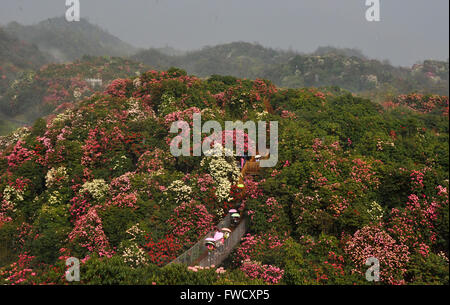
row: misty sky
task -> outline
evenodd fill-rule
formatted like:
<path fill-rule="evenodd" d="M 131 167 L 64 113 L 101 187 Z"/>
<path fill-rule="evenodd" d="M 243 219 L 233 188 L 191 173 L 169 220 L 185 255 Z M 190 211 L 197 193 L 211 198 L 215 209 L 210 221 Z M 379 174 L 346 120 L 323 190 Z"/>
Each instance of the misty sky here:
<path fill-rule="evenodd" d="M 447 60 L 449 56 L 449 0 L 381 0 L 381 21 L 369 23 L 365 18 L 365 0 L 81 0 L 81 17 L 99 25 L 123 40 L 139 47 L 158 47 L 171 46 L 178 49 L 187 50 L 198 49 L 204 46 L 237 41 L 257 42 L 268 47 L 309 52 L 313 51 L 319 46 L 356 47 L 372 58 L 389 59 L 394 65 L 411 65 L 420 60 L 427 59 Z M 0 24 L 5 24 L 11 21 L 27 24 L 35 23 L 47 18 L 66 14 L 65 0 L 0 0 Z"/>

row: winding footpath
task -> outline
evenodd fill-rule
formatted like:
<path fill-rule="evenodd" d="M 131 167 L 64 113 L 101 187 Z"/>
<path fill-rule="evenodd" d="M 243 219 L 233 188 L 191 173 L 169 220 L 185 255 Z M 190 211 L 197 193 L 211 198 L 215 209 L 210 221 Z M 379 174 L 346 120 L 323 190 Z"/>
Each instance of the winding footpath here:
<path fill-rule="evenodd" d="M 231 218 L 229 214 L 216 225 L 219 230 L 223 228 L 230 228 L 232 231 L 229 237 L 225 240 L 223 244 L 218 247 L 213 251 L 208 251 L 205 245 L 205 239 L 213 237 L 216 231 L 211 231 L 188 250 L 168 264 L 185 264 L 189 266 L 195 266 L 208 267 L 213 265 L 218 266 L 225 260 L 247 231 L 248 227 L 248 221 L 246 217 L 242 218 L 238 225 L 233 228 L 231 225 Z M 246 162 L 241 171 L 240 179 L 239 183 L 244 184 L 244 189 L 245 191 L 244 176 L 247 171 L 249 162 Z"/>
<path fill-rule="evenodd" d="M 213 237 L 216 231 L 211 231 L 188 250 L 169 263 L 170 264 L 184 264 L 190 266 L 198 266 L 205 267 L 218 266 L 227 258 L 234 248 L 241 240 L 241 239 L 248 230 L 248 219 L 245 217 L 241 218 L 240 223 L 234 227 L 231 226 L 231 218 L 229 214 L 215 226 L 220 230 L 223 228 L 230 228 L 232 231 L 229 236 L 222 245 L 218 246 L 214 251 L 208 251 L 205 245 L 205 239 Z M 244 185 L 243 191 L 245 191 L 245 176 L 254 173 L 258 170 L 257 163 L 254 156 L 253 156 L 250 161 L 246 162 L 241 170 L 239 181 L 239 184 Z M 264 97 L 263 101 L 264 107 L 268 113 L 273 114 L 274 111 L 268 99 Z"/>

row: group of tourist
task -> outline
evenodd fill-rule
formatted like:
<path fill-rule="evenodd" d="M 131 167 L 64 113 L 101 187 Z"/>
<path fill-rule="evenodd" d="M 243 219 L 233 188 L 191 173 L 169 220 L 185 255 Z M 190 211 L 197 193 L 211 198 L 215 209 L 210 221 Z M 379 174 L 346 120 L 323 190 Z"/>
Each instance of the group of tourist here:
<path fill-rule="evenodd" d="M 213 237 L 207 238 L 205 240 L 205 245 L 208 250 L 209 251 L 213 251 L 221 246 L 223 246 L 225 242 L 229 237 L 230 236 L 232 231 L 230 228 L 224 227 L 220 229 L 217 227 L 214 228 L 215 233 L 214 233 Z M 232 227 L 236 227 L 239 223 L 240 219 L 240 215 L 239 212 L 235 209 L 230 209 L 229 212 L 231 218 L 230 222 L 230 226 Z"/>

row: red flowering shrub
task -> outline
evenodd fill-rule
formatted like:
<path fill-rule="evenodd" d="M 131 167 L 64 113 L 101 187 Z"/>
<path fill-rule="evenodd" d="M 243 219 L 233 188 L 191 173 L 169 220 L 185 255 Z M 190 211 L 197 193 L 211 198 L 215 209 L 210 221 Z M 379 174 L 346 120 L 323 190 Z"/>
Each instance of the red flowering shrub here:
<path fill-rule="evenodd" d="M 170 225 L 171 230 L 171 234 L 185 246 L 189 246 L 194 244 L 211 230 L 213 226 L 213 216 L 207 210 L 204 205 L 193 202 L 188 203 L 184 202 L 181 205 L 174 209 L 174 213 L 170 219 L 166 222 Z"/>
<path fill-rule="evenodd" d="M 84 146 L 82 147 L 83 151 L 83 156 L 81 161 L 83 165 L 90 168 L 101 165 L 111 160 L 110 152 L 119 151 L 124 151 L 124 136 L 122 132 L 118 127 L 115 127 L 111 130 L 106 130 L 102 128 L 95 128 L 90 130 L 88 138 L 85 142 Z"/>
<path fill-rule="evenodd" d="M 132 81 L 128 79 L 117 79 L 113 81 L 112 81 L 105 91 L 105 93 L 115 97 L 126 98 L 127 96 L 127 91 L 131 89 L 132 87 Z"/>
<path fill-rule="evenodd" d="M 74 76 L 63 68 L 53 68 L 71 82 L 46 83 L 54 74 L 43 79 L 45 105 L 63 110 L 66 102 L 72 104 L 66 112 L 49 116 L 0 140 L 0 243 L 8 246 L 0 252 L 0 274 L 15 283 L 64 283 L 64 259 L 71 256 L 83 258 L 88 283 L 209 283 L 364 284 L 365 259 L 374 256 L 380 260 L 383 283 L 445 283 L 448 276 L 443 267 L 448 266 L 448 177 L 448 126 L 438 109 L 445 108 L 445 99 L 422 101 L 410 105 L 428 115 L 399 111 L 385 112 L 377 104 L 354 96 L 336 88 L 287 90 L 277 89 L 269 82 L 214 76 L 204 81 L 175 69 L 165 72 L 150 71 L 132 79 L 119 79 L 87 98 L 92 91 L 84 85 L 85 72 Z M 176 120 L 192 121 L 194 113 L 201 113 L 203 120 L 233 121 L 255 119 L 278 120 L 281 127 L 279 163 L 272 169 L 261 168 L 256 175 L 239 178 L 238 159 L 230 157 L 225 160 L 173 157 L 167 145 L 173 137 L 167 128 Z M 251 226 L 233 252 L 227 271 L 209 272 L 207 278 L 182 266 L 156 267 L 167 264 L 203 238 L 225 215 L 229 209 L 235 207 Z M 235 146 L 238 136 L 237 132 L 224 131 L 222 145 L 229 139 Z M 118 69 L 134 73 L 136 69 L 124 66 Z M 94 69 L 90 78 L 101 72 Z M 236 185 L 242 182 L 244 191 Z"/>
<path fill-rule="evenodd" d="M 159 266 L 163 266 L 176 258 L 183 246 L 182 242 L 175 237 L 171 233 L 158 240 L 154 241 L 152 237 L 146 236 L 146 243 L 144 246 L 147 250 L 151 262 Z"/>
<path fill-rule="evenodd" d="M 274 197 L 270 197 L 266 199 L 268 200 L 254 199 L 246 201 L 246 205 L 247 213 L 250 218 L 250 223 L 253 232 L 266 232 L 272 230 L 279 232 L 288 232 L 289 228 L 288 219 L 281 203 L 279 203 Z"/>
<path fill-rule="evenodd" d="M 22 253 L 24 254 L 19 254 L 19 259 L 15 262 L 14 262 L 4 270 L 0 270 L 0 279 L 3 279 L 5 284 L 15 285 L 23 283 L 29 284 L 33 283 L 33 278 L 37 275 L 33 268 L 33 261 L 35 257 L 31 256 L 26 253 Z"/>
<path fill-rule="evenodd" d="M 27 161 L 31 160 L 32 156 L 34 155 L 33 151 L 29 150 L 23 146 L 25 143 L 19 139 L 13 149 L 13 152 L 7 157 L 8 165 L 9 167 L 14 168 L 21 165 L 22 164 Z"/>
<path fill-rule="evenodd" d="M 164 163 L 173 163 L 174 160 L 172 156 L 165 152 L 160 149 L 153 149 L 155 150 L 143 152 L 139 158 L 137 164 L 137 168 L 139 172 L 157 173 L 164 169 Z"/>

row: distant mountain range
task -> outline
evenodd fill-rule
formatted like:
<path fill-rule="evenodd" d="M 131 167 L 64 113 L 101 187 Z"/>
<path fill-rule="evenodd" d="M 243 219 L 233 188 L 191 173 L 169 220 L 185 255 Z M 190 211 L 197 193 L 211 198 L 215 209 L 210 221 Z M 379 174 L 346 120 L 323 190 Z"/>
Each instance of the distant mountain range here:
<path fill-rule="evenodd" d="M 31 47 L 35 44 L 39 50 L 33 49 L 42 60 L 35 60 L 34 68 L 45 62 L 70 62 L 81 58 L 85 55 L 94 56 L 109 56 L 126 57 L 145 64 L 155 69 L 165 70 L 171 67 L 179 67 L 191 74 L 203 77 L 219 74 L 251 79 L 262 78 L 270 80 L 280 87 L 312 87 L 337 86 L 356 93 L 364 93 L 372 97 L 381 93 L 404 94 L 416 91 L 422 93 L 448 94 L 449 90 L 448 81 L 449 63 L 441 61 L 426 61 L 409 68 L 391 66 L 387 61 L 369 60 L 360 50 L 347 48 L 321 47 L 311 54 L 304 54 L 292 51 L 277 50 L 246 42 L 236 42 L 214 46 L 205 47 L 199 50 L 188 52 L 179 51 L 169 47 L 140 50 L 123 41 L 97 26 L 84 19 L 79 22 L 69 23 L 62 17 L 43 20 L 35 25 L 23 25 L 13 22 L 4 27 L 4 32 L 17 41 L 23 41 Z M 30 58 L 19 52 L 14 55 L 26 61 Z"/>
<path fill-rule="evenodd" d="M 78 22 L 69 23 L 62 17 L 46 19 L 34 25 L 22 25 L 16 22 L 9 23 L 4 30 L 8 33 L 15 36 L 19 39 L 38 46 L 40 50 L 51 55 L 55 61 L 62 62 L 75 60 L 80 58 L 85 55 L 98 56 L 129 56 L 136 52 L 135 48 L 117 38 L 98 26 L 94 25 L 83 19 Z"/>
<path fill-rule="evenodd" d="M 313 87 L 338 86 L 356 93 L 363 93 L 374 96 L 382 93 L 400 94 L 415 91 L 425 93 L 448 94 L 448 82 L 449 62 L 427 60 L 410 68 L 395 67 L 385 61 L 367 59 L 360 51 L 352 49 L 339 49 L 331 47 L 322 47 L 312 54 L 301 54 L 296 52 L 270 49 L 256 44 L 241 42 L 232 43 L 208 47 L 181 55 L 173 56 L 166 54 L 156 49 L 142 50 L 131 58 L 158 69 L 166 69 L 172 66 L 180 67 L 190 73 L 201 77 L 205 77 L 216 74 L 252 79 L 259 78 L 269 79 L 278 86 L 291 88 L 300 87 Z"/>
<path fill-rule="evenodd" d="M 449 95 L 449 62 L 428 60 L 409 68 L 392 66 L 389 62 L 369 59 L 359 50 L 346 48 L 320 47 L 314 53 L 306 54 L 292 51 L 271 49 L 254 43 L 237 42 L 205 47 L 195 51 L 185 52 L 168 47 L 162 48 L 138 49 L 84 19 L 79 22 L 69 23 L 62 17 L 44 20 L 34 25 L 23 25 L 13 22 L 0 29 L 0 101 L 2 116 L 0 120 L 0 134 L 18 126 L 17 122 L 33 120 L 37 115 L 44 115 L 56 106 L 63 104 L 78 86 L 74 85 L 78 80 L 84 82 L 87 77 L 99 78 L 109 83 L 114 77 L 131 77 L 136 69 L 141 72 L 145 69 L 166 70 L 172 67 L 177 67 L 185 70 L 190 74 L 204 78 L 214 75 L 227 75 L 241 78 L 254 79 L 260 78 L 269 80 L 279 87 L 291 88 L 310 87 L 339 87 L 379 102 L 387 101 L 398 95 L 412 93 Z M 44 111 L 41 106 L 42 98 L 51 95 L 51 90 L 67 91 L 69 95 L 57 101 L 58 96 L 54 96 L 53 106 Z M 131 67 L 131 71 L 122 74 L 121 67 Z M 64 65 L 46 68 L 49 63 L 58 63 Z M 10 126 L 4 125 L 10 115 L 12 120 Z M 32 111 L 31 104 L 33 109 L 40 109 L 39 114 Z M 57 84 L 59 89 L 51 88 Z"/>

